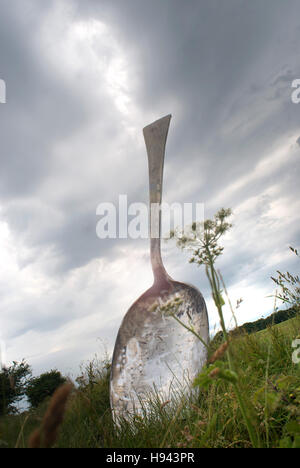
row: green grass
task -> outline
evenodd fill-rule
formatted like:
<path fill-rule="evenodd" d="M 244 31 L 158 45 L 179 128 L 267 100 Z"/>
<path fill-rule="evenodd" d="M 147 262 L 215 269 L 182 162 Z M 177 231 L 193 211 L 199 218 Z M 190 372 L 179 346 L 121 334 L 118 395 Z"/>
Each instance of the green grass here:
<path fill-rule="evenodd" d="M 63 423 L 55 447 L 78 448 L 99 448 L 103 447 L 116 448 L 202 447 L 251 447 L 248 433 L 234 392 L 230 383 L 222 380 L 214 380 L 208 389 L 200 389 L 199 395 L 171 402 L 163 406 L 153 400 L 151 414 L 133 418 L 130 424 L 124 421 L 121 429 L 117 430 L 113 425 L 109 405 L 109 366 L 95 361 L 89 364 L 79 380 L 79 385 L 70 399 Z M 231 348 L 235 366 L 238 370 L 241 390 L 253 425 L 264 447 L 281 447 L 300 446 L 300 365 L 292 362 L 292 340 L 300 335 L 300 316 L 254 334 L 236 337 L 232 340 Z M 26 447 L 29 436 L 33 430 L 39 426 L 46 407 L 46 401 L 40 408 L 18 415 L 6 416 L 0 420 L 0 447 Z M 213 346 L 209 354 L 214 352 Z"/>

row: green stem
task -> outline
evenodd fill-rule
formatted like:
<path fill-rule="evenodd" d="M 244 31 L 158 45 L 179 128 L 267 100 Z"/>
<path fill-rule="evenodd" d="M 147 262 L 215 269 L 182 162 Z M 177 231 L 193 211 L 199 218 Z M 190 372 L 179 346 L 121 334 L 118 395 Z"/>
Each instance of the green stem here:
<path fill-rule="evenodd" d="M 213 294 L 213 298 L 218 311 L 219 316 L 222 329 L 224 335 L 225 341 L 228 341 L 228 336 L 222 311 L 222 306 L 219 301 L 219 289 L 217 288 L 216 279 L 215 275 L 216 275 L 214 268 L 212 259 L 210 257 L 210 261 L 209 268 L 207 268 L 208 277 L 210 282 Z M 210 268 L 210 272 L 209 274 L 209 270 Z"/>
<path fill-rule="evenodd" d="M 181 325 L 186 329 L 195 335 L 208 350 L 209 346 L 207 344 L 202 338 L 199 334 L 197 334 L 193 328 L 189 327 L 182 322 L 176 315 L 172 313 L 171 316 Z"/>
<path fill-rule="evenodd" d="M 223 288 L 227 298 L 232 314 L 235 324 L 236 328 L 238 328 L 238 324 L 236 316 L 228 293 L 227 290 L 223 277 L 219 269 L 217 272 L 221 280 Z"/>
<path fill-rule="evenodd" d="M 218 281 L 217 277 L 217 273 L 214 268 L 213 261 L 211 257 L 210 253 L 208 253 L 209 261 L 209 268 L 207 268 L 207 275 L 211 284 L 214 299 L 218 312 L 222 329 L 224 335 L 224 339 L 228 342 L 228 334 L 226 328 L 223 314 L 222 309 L 222 305 L 219 298 L 220 294 L 219 288 L 217 286 Z M 246 406 L 239 387 L 238 383 L 233 385 L 237 399 L 247 428 L 252 445 L 256 448 L 260 447 L 260 444 L 256 434 L 256 432 L 248 416 Z M 230 347 L 228 347 L 227 352 L 227 356 L 229 367 L 231 371 L 235 372 L 235 368 L 232 357 Z"/>
<path fill-rule="evenodd" d="M 239 404 L 245 423 L 248 431 L 251 442 L 254 448 L 260 448 L 260 442 L 258 438 L 255 430 L 248 416 L 246 406 L 244 402 L 244 400 L 241 394 L 240 389 L 238 384 L 234 384 L 234 388 Z"/>

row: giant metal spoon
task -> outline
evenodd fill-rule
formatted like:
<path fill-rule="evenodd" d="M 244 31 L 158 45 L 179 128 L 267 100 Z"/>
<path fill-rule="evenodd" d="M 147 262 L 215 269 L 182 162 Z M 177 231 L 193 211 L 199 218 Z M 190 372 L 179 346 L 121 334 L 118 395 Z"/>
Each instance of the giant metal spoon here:
<path fill-rule="evenodd" d="M 203 366 L 207 358 L 206 348 L 200 340 L 171 315 L 162 312 L 164 304 L 172 304 L 174 299 L 180 298 L 173 314 L 183 323 L 193 328 L 206 344 L 208 340 L 208 320 L 205 302 L 200 292 L 193 286 L 172 280 L 163 266 L 160 249 L 161 211 L 153 208 L 160 207 L 162 195 L 162 183 L 165 147 L 171 116 L 168 115 L 145 127 L 143 131 L 148 155 L 150 192 L 150 232 L 151 260 L 154 278 L 153 286 L 136 300 L 125 315 L 119 330 L 114 349 L 111 372 L 110 393 L 111 406 L 115 423 L 122 417 L 126 418 L 135 413 L 140 413 L 145 410 L 147 398 L 154 392 L 163 401 L 171 397 L 172 391 L 185 390 Z"/>

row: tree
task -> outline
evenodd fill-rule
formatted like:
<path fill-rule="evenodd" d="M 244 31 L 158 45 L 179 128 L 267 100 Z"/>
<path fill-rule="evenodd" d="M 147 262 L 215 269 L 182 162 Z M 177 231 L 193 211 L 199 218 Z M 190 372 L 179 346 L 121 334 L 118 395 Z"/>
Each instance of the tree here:
<path fill-rule="evenodd" d="M 42 374 L 39 377 L 31 378 L 27 386 L 26 391 L 26 395 L 28 399 L 31 406 L 35 408 L 41 403 L 48 397 L 52 396 L 56 389 L 67 381 L 61 374 L 58 370 L 52 370 Z"/>
<path fill-rule="evenodd" d="M 16 412 L 17 410 L 14 404 L 21 400 L 25 394 L 28 382 L 32 374 L 30 366 L 23 360 L 21 363 L 15 362 L 9 367 L 3 367 L 0 373 L 0 415 L 2 415 Z"/>

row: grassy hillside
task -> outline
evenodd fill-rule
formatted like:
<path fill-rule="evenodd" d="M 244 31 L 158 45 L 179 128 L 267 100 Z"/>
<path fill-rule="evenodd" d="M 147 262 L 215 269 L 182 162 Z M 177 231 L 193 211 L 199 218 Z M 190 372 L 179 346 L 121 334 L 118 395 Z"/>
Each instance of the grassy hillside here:
<path fill-rule="evenodd" d="M 130 424 L 123 422 L 121 430 L 116 430 L 113 425 L 109 405 L 109 364 L 94 361 L 88 365 L 77 383 L 77 387 L 69 398 L 66 412 L 54 447 L 106 447 L 110 448 L 125 447 L 131 448 L 148 447 L 152 448 L 165 447 L 252 447 L 241 411 L 230 383 L 219 379 L 213 380 L 208 389 L 199 389 L 199 395 L 171 402 L 152 402 L 152 414 L 144 417 L 135 417 Z M 248 403 L 247 410 L 263 447 L 300 447 L 300 365 L 292 362 L 292 342 L 296 337 L 300 337 L 300 319 L 299 315 L 294 318 L 256 333 L 237 336 L 232 339 L 231 348 L 244 398 Z M 3 417 L 0 421 L 0 446 L 5 447 L 28 447 L 28 439 L 33 430 L 40 426 L 47 404 L 47 402 L 37 409 L 20 415 Z M 216 344 L 211 344 L 210 355 L 214 353 Z"/>
<path fill-rule="evenodd" d="M 293 335 L 294 331 L 296 332 L 296 330 L 298 323 L 299 319 L 296 317 L 289 320 L 285 321 L 284 321 L 276 325 L 275 324 L 275 329 L 279 332 L 289 335 Z M 258 336 L 265 337 L 266 337 L 270 334 L 268 334 L 266 329 L 258 332 Z M 299 330 L 299 334 L 300 334 L 300 330 L 298 329 Z"/>
<path fill-rule="evenodd" d="M 242 325 L 235 328 L 231 331 L 229 333 L 233 336 L 244 334 L 249 334 L 259 332 L 264 330 L 273 325 L 282 324 L 287 321 L 289 321 L 297 315 L 298 312 L 296 307 L 290 307 L 289 309 L 281 310 L 275 312 L 271 314 L 266 318 L 261 318 L 255 321 L 251 322 L 247 322 Z M 220 331 L 214 336 L 213 340 L 217 343 L 221 343 L 224 339 L 222 330 Z"/>

